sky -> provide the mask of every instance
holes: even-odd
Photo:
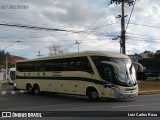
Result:
[[[100,51],[110,51],[118,53],[120,52],[119,41],[119,37],[121,33],[121,27],[120,18],[116,17],[121,14],[121,5],[115,4],[110,4],[110,0],[40,0],[0,0],[0,24],[7,24],[29,26],[34,27],[49,28],[53,30],[43,29],[37,29],[25,28],[9,26],[4,26],[0,25],[0,50],[4,50],[14,55],[23,57],[28,58],[37,58],[39,50],[43,56],[49,56],[49,51],[48,47],[52,45],[59,45],[66,52],[78,52],[78,44],[75,44],[75,40],[79,42],[79,51],[89,51],[93,50]],[[160,7],[160,0],[136,0],[134,8],[126,32],[126,53],[129,54],[141,53],[147,50],[154,52],[160,49]],[[129,6],[125,3],[125,15],[129,15],[125,19],[126,27],[133,7],[134,6]],[[56,31],[52,29],[68,30],[66,31]]]

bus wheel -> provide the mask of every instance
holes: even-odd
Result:
[[[99,100],[99,96],[97,90],[93,89],[89,92],[88,96],[89,98],[89,100],[95,101]]]
[[[12,85],[13,85],[13,83],[9,81],[9,84]]]
[[[33,92],[33,91],[32,87],[29,83],[26,88],[28,93],[28,94],[32,94]]]
[[[34,85],[33,90],[34,90],[34,94],[39,95],[40,94],[40,90],[39,85],[35,84],[37,85]]]

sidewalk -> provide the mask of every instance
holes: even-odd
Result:
[[[156,94],[160,94],[160,79],[159,81],[157,80],[146,80],[144,81],[140,81],[138,82],[139,90],[139,95],[143,95]]]
[[[1,88],[3,84],[7,83],[7,81],[5,80],[0,80],[0,88]]]

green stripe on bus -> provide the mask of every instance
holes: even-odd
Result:
[[[91,82],[97,84],[103,85],[103,83],[105,82],[94,79],[87,78],[81,77],[33,77],[27,76],[29,77],[25,76],[16,76],[16,79],[36,79],[43,80],[41,79],[54,80],[73,80],[82,81]]]

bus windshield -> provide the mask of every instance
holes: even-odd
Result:
[[[136,77],[136,72],[133,65],[132,66],[132,61],[128,58],[112,58],[100,56],[93,56],[92,59],[93,60],[100,75],[103,80],[110,81],[112,83],[124,86],[133,86],[137,84]],[[115,73],[114,70],[113,66],[111,65],[106,64],[101,62],[102,61],[108,61],[113,62],[119,65],[120,69],[120,72],[119,73]]]
[[[15,71],[10,71],[10,75],[11,79],[15,79]]]
[[[132,66],[132,61],[130,59],[124,58],[126,59],[122,58],[124,59],[120,58],[112,58],[111,61],[117,63],[120,67],[120,71],[117,75],[118,79],[117,79],[118,81],[116,82],[120,82],[120,83],[128,86],[132,86],[136,84],[137,83],[136,78],[136,72],[133,65]]]

